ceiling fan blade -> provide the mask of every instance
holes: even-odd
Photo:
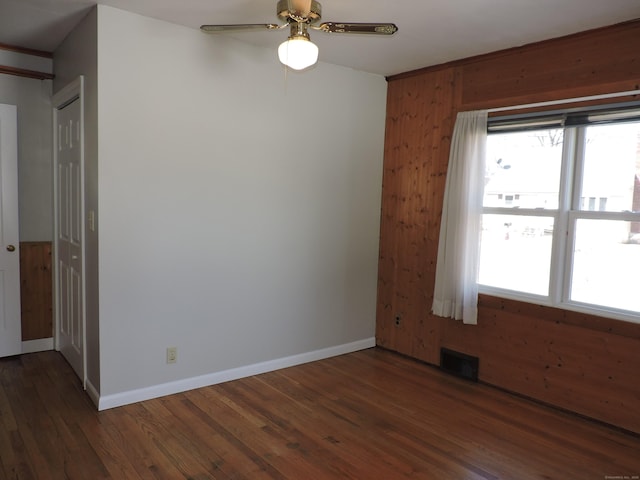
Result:
[[[312,28],[330,33],[340,33],[363,34],[392,35],[398,31],[398,27],[392,23],[360,23],[324,22],[318,26]]]
[[[271,30],[280,29],[285,27],[288,25],[266,24],[229,24],[227,25],[203,25],[200,27],[201,31],[208,33],[217,33],[235,31],[241,31],[264,30],[266,29]]]

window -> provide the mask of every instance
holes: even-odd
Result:
[[[479,280],[481,291],[541,303],[593,312],[597,311],[640,322],[640,149],[640,108],[630,109],[554,113],[541,117],[489,119],[480,255]]]

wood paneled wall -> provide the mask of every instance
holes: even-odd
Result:
[[[22,341],[26,341],[47,338],[51,338],[53,334],[52,259],[52,249],[51,242],[20,242],[21,308]]]
[[[637,89],[640,83],[640,20],[425,69],[389,78],[382,205],[376,338],[378,345],[437,365],[441,346],[480,357],[480,380],[635,432],[640,433],[640,325],[481,295],[479,306],[479,326],[467,326],[431,315],[440,220],[451,136],[457,111],[463,111]]]

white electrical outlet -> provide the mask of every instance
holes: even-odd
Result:
[[[166,351],[166,363],[169,364],[176,363],[177,361],[177,347],[168,347]]]

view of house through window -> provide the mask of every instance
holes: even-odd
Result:
[[[568,304],[635,315],[640,314],[640,296],[638,292],[640,269],[640,110],[635,117],[627,112],[619,119],[614,115],[582,115],[578,118],[565,116],[542,127],[523,121],[500,127],[488,134],[480,256],[479,283],[488,292],[509,291],[554,305]]]

